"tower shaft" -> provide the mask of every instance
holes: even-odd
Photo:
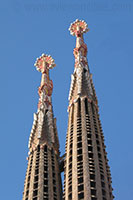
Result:
[[[23,200],[38,200],[55,199],[60,200],[61,198],[61,183],[59,167],[58,158],[58,154],[55,153],[53,148],[49,148],[47,144],[43,146],[38,145],[37,148],[29,157],[25,181],[24,188]]]

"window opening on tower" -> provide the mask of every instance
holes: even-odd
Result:
[[[78,108],[77,117],[81,117],[81,101],[79,97],[78,99]],[[81,120],[81,119],[80,118],[80,120]]]

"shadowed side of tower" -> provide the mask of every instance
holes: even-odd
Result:
[[[42,73],[41,84],[38,90],[39,96],[39,100],[37,113],[34,114],[34,119],[32,128],[29,140],[29,146],[28,144],[29,150],[28,163],[26,175],[25,179],[23,196],[23,200],[62,200],[62,188],[60,172],[59,165],[59,144],[57,131],[56,124],[56,120],[53,115],[52,103],[51,98],[53,86],[52,80],[49,79],[49,69],[55,67],[55,63],[51,56],[43,54],[40,58],[38,58],[35,64],[37,70]]]
[[[75,61],[75,65],[74,72],[71,77],[71,83],[69,95],[69,105],[68,110],[69,114],[67,135],[66,142],[66,154],[64,168],[64,200],[113,200],[111,181],[110,169],[108,165],[108,161],[104,143],[104,138],[99,117],[98,110],[98,106],[97,99],[94,87],[92,80],[92,76],[89,71],[87,59],[87,47],[83,39],[83,33],[88,31],[87,25],[84,21],[76,20],[70,27],[71,34],[76,36],[76,46],[74,50]]]

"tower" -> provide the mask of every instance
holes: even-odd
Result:
[[[108,161],[104,143],[104,138],[100,121],[98,111],[98,103],[94,87],[92,80],[92,75],[89,69],[87,59],[87,47],[85,43],[84,44],[83,34],[89,30],[85,21],[77,20],[70,26],[70,33],[76,37],[76,46],[74,49],[75,65],[74,72],[71,76],[71,83],[69,95],[69,102],[68,111],[69,115],[68,120],[68,126],[65,151],[66,153],[64,168],[64,200],[113,200],[111,181],[110,169],[108,165]]]
[[[29,140],[29,146],[28,144],[29,150],[28,163],[26,175],[25,180],[23,196],[23,200],[62,200],[62,189],[60,173],[59,164],[59,144],[56,126],[56,120],[53,116],[52,103],[51,98],[53,86],[52,80],[49,79],[49,70],[56,66],[55,65],[54,61],[51,56],[43,54],[40,58],[38,58],[35,64],[37,70],[42,73],[41,84],[38,90],[39,96],[39,100],[37,113],[34,114],[34,119],[32,128]]]

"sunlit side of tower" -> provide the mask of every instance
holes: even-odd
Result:
[[[52,80],[49,79],[49,69],[55,67],[55,63],[51,56],[43,54],[40,58],[38,58],[35,64],[37,70],[42,73],[41,84],[38,90],[39,96],[39,100],[37,113],[34,114],[34,119],[32,128],[29,140],[29,150],[28,163],[24,186],[23,200],[62,200],[62,189],[60,173],[59,164],[59,144],[56,126],[56,120],[53,115],[52,104],[51,98],[53,86]]]
[[[98,104],[96,95],[94,87],[92,80],[92,76],[89,70],[87,59],[87,47],[85,43],[84,44],[83,34],[89,30],[85,22],[80,20],[76,20],[70,27],[70,33],[76,37],[76,46],[74,49],[75,65],[74,72],[71,77],[71,83],[69,97],[69,105],[68,109],[69,115],[68,122],[68,126],[65,151],[66,153],[64,168],[64,200],[113,200],[111,181],[110,169],[108,165],[108,161],[104,143],[104,138],[100,121],[98,111]]]

